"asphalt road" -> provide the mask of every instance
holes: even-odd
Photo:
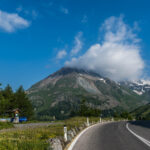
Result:
[[[88,130],[80,137],[76,143],[73,148],[73,150],[150,150],[150,147],[141,141],[127,130],[126,125],[127,122],[116,122],[112,123],[108,123],[101,125],[100,124],[93,127]],[[148,140],[150,140],[150,122],[144,123],[146,122],[139,124],[141,123],[135,122],[137,123],[129,123],[128,126],[131,130],[135,132],[139,135]]]

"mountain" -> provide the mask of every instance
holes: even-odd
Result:
[[[136,81],[124,81],[119,83],[123,86],[125,86],[125,87],[130,89],[141,97],[141,99],[143,99],[149,102],[150,102],[150,81],[148,80],[140,80]]]
[[[137,119],[141,119],[150,120],[150,103],[147,104],[138,108],[131,112],[131,114],[137,118]]]
[[[99,109],[104,110],[112,110],[116,111],[123,110],[128,110],[130,111],[142,105],[147,103],[147,101],[143,99],[138,95],[134,92],[125,86],[115,82],[107,78],[101,76],[93,72],[80,69],[73,68],[69,68],[65,67],[37,83],[32,86],[27,92],[28,96],[32,103],[36,114],[39,117],[45,116],[46,117],[50,116],[54,116],[59,119],[64,118],[70,116],[72,111],[76,112],[79,108],[81,102],[84,98],[86,100],[86,104],[90,107]]]
[[[136,81],[128,81],[120,82],[121,85],[125,85],[126,86],[132,90],[137,94],[139,95],[143,95],[149,93],[150,91],[150,81],[148,80],[140,80]]]

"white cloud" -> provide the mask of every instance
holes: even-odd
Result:
[[[117,81],[120,80],[131,80],[140,78],[143,72],[144,66],[144,62],[141,57],[140,54],[140,48],[138,45],[139,40],[134,32],[134,30],[126,24],[124,23],[123,18],[122,16],[118,18],[116,17],[111,17],[105,20],[104,24],[102,25],[101,29],[104,33],[104,37],[102,42],[93,45],[87,50],[85,54],[77,58],[73,58],[71,59],[73,60],[65,62],[66,66],[74,67],[91,70],[96,72],[104,76],[106,76],[112,79]]]
[[[121,15],[119,18],[113,16],[108,19],[106,19],[100,29],[100,30],[105,32],[104,39],[104,40],[108,42],[123,43],[125,44],[128,43],[134,44],[139,42],[140,40],[139,38],[138,40],[136,33],[135,35],[134,30],[136,30],[136,25],[132,28],[128,26],[128,25],[124,23],[123,18]]]
[[[81,40],[81,38],[83,33],[82,32],[78,32],[78,33],[75,37],[74,43],[74,47],[72,48],[71,53],[72,56],[76,54],[82,49],[83,43]]]
[[[60,11],[65,14],[69,14],[69,10],[67,8],[61,7],[60,6]]]
[[[0,10],[0,28],[5,31],[8,32],[13,32],[17,30],[18,29],[20,29],[28,27],[30,25],[29,21],[28,21],[21,17],[16,13],[8,13]]]
[[[60,50],[57,55],[57,59],[61,59],[65,57],[67,54],[68,53],[64,50]]]

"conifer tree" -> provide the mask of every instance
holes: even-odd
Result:
[[[14,95],[15,101],[14,99],[16,106],[15,107],[20,109],[20,114],[21,116],[25,116],[29,118],[33,115],[33,109],[31,104],[27,96],[26,95],[26,94],[22,86],[20,86],[17,90]]]

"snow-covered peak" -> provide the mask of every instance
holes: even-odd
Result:
[[[150,85],[150,80],[140,80],[142,81],[144,85]]]
[[[139,86],[142,85],[140,86],[145,85],[150,85],[150,80],[146,80],[142,79],[137,81],[132,81],[133,83],[139,85]]]
[[[127,86],[132,90],[134,90],[132,91],[139,95],[141,95],[145,93],[146,92],[150,91],[150,80],[146,80],[142,79],[137,81],[136,80],[132,81],[125,81],[120,83]]]

